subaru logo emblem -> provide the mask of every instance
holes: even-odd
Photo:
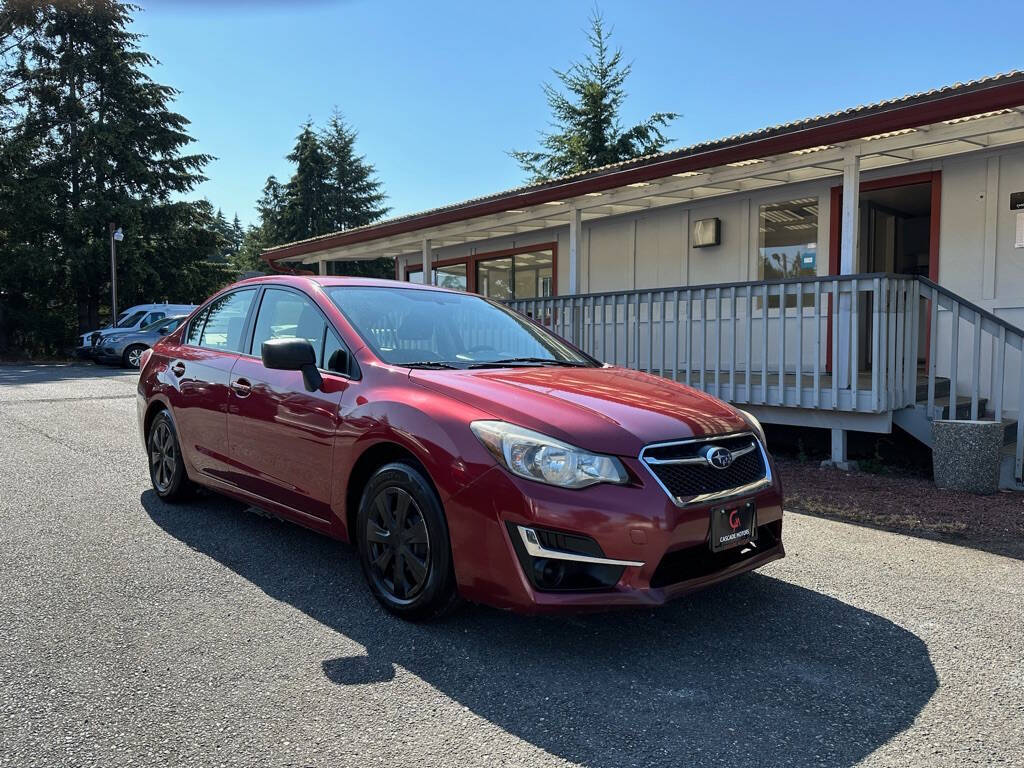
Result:
[[[727,469],[732,463],[734,458],[730,450],[717,446],[708,446],[703,451],[704,458],[711,466],[717,469]]]

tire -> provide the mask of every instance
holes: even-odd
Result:
[[[448,529],[441,503],[431,485],[419,470],[405,463],[397,462],[384,465],[371,477],[363,493],[357,517],[355,536],[363,571],[371,592],[388,611],[407,620],[427,620],[440,617],[453,609],[458,603]]]
[[[147,456],[152,486],[157,495],[163,500],[172,503],[187,499],[191,494],[194,487],[187,475],[178,438],[172,419],[167,411],[163,409],[153,420],[147,438]]]
[[[140,358],[142,353],[149,348],[145,345],[137,344],[126,348],[122,356],[122,363],[123,367],[135,369],[139,369],[140,365]]]

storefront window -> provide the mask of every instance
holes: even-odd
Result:
[[[467,287],[467,265],[464,263],[435,267],[434,284],[446,288],[466,291]]]
[[[513,298],[513,282],[512,278],[513,262],[512,256],[478,262],[477,267],[477,293],[494,299],[503,300]]]
[[[817,276],[817,264],[818,200],[812,197],[759,206],[759,245],[758,273],[761,280],[774,280]],[[796,295],[788,295],[786,307],[796,307]],[[778,307],[778,296],[769,298],[769,307]]]
[[[433,284],[447,288],[461,290],[472,290],[479,294],[499,300],[538,298],[551,297],[554,293],[554,281],[555,255],[552,247],[492,258],[486,253],[468,257],[463,261],[435,266],[433,272]],[[423,270],[417,265],[409,265],[406,270],[406,281],[423,284]]]

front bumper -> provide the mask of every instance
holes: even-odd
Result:
[[[638,461],[624,461],[640,483],[629,486],[600,485],[581,490],[562,489],[514,477],[496,466],[467,488],[446,501],[456,575],[461,595],[468,599],[522,612],[544,612],[660,605],[688,593],[757,568],[785,555],[782,539],[782,492],[778,481],[759,491],[703,505],[677,507]],[[642,564],[625,566],[615,586],[606,589],[555,591],[536,588],[522,561],[522,550],[513,539],[518,525],[585,536],[596,541],[604,558]],[[712,555],[708,546],[711,510],[753,500],[757,509],[758,545],[741,555],[740,548]]]
[[[107,363],[120,362],[123,354],[123,350],[119,348],[107,347],[95,347],[93,353],[93,357],[99,362]]]

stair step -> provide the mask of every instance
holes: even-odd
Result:
[[[950,379],[936,376],[935,383],[935,398],[943,397],[948,398],[950,391]],[[916,399],[919,401],[926,401],[928,396],[928,384],[927,377],[922,378],[918,378]]]
[[[971,417],[972,398],[968,396],[958,397],[955,404],[955,418],[959,420],[965,420]],[[936,396],[934,403],[935,409],[941,409],[941,414],[938,418],[943,419],[947,419],[951,418],[950,399],[948,393],[943,397]],[[983,419],[987,403],[987,398],[979,398],[978,407],[979,419]],[[927,400],[918,401],[918,405],[927,407]]]

